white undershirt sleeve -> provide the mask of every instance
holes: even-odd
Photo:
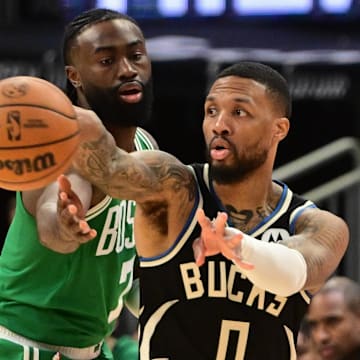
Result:
[[[261,241],[241,232],[240,230],[228,227],[225,231],[235,234],[240,232],[244,236],[240,244],[238,254],[241,259],[254,265],[253,269],[249,270],[241,268],[241,272],[246,275],[251,282],[258,287],[278,295],[285,296],[290,296],[303,289],[307,278],[307,265],[303,256],[298,250],[292,249],[284,245],[280,244]]]

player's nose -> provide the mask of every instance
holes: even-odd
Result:
[[[120,59],[118,66],[118,78],[123,80],[126,79],[132,79],[136,77],[138,73],[134,65],[128,58],[124,57],[125,58]]]

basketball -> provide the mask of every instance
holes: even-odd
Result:
[[[80,141],[79,128],[74,108],[70,100],[60,88],[43,79],[29,76],[16,76],[0,80],[0,187],[9,190],[23,191],[36,189],[47,185],[54,180],[69,167],[74,153]]]

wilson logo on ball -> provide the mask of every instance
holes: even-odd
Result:
[[[24,173],[37,172],[41,172],[53,167],[56,166],[55,158],[53,153],[49,152],[44,154],[36,156],[32,159],[28,158],[13,160],[0,160],[0,170],[9,170],[18,175],[23,175]]]
[[[72,159],[80,143],[80,131],[74,106],[63,90],[50,82],[43,79],[29,76],[15,76],[0,80],[0,188],[18,191],[24,191],[42,188],[55,181],[61,173],[65,173],[71,166]]]

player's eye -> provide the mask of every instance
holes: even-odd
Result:
[[[206,111],[206,112],[209,116],[213,116],[216,115],[217,111],[216,112],[216,108],[212,107],[208,107]]]
[[[331,317],[327,318],[326,322],[328,326],[336,326],[341,320],[340,318],[336,317]]]
[[[134,53],[132,56],[132,60],[135,61],[140,61],[143,57],[143,53],[137,52],[138,53]]]
[[[234,110],[234,114],[237,116],[242,116],[246,115],[246,112],[243,110],[239,108],[238,108]]]
[[[100,63],[105,66],[110,65],[114,62],[112,58],[104,58],[100,60]]]

